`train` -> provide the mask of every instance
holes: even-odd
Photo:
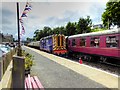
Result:
[[[32,47],[38,49],[39,49],[40,45],[40,41],[35,41],[28,43],[27,46]]]
[[[51,35],[46,37],[41,38],[40,41],[32,42],[28,44],[28,46],[36,48],[40,48],[38,49],[51,53],[58,55],[66,55],[67,53],[66,45],[65,36],[62,34],[53,34],[55,35]]]
[[[53,35],[45,37],[40,39],[39,44],[39,48],[42,50],[48,51],[53,53],[62,54],[66,54],[77,58],[81,57],[84,60],[92,61],[93,60],[99,60],[104,62],[108,60],[110,59],[108,58],[112,58],[116,59],[116,63],[118,61],[120,61],[120,28],[116,28],[118,29],[106,30],[97,32],[87,33],[80,34],[68,36],[60,35]]]

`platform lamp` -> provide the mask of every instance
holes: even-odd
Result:
[[[19,3],[17,1],[17,18],[18,30],[18,47],[17,54],[18,56],[22,56],[22,50],[20,42],[20,28],[19,24],[20,26],[19,21]]]

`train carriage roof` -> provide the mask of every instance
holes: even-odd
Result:
[[[52,34],[54,35],[47,36],[40,39],[41,40],[50,38],[54,36],[65,36],[62,34]]]
[[[29,43],[28,44],[28,45],[32,45],[40,42],[41,41],[33,41]]]
[[[74,35],[67,37],[70,38],[75,38],[80,37],[93,36],[97,36],[111,34],[116,34],[120,33],[120,28],[116,28],[118,29],[106,30],[97,32],[87,33]]]

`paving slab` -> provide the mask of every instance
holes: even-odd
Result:
[[[105,79],[107,80],[108,75],[107,77],[104,73],[105,77],[104,75],[105,78],[101,78],[101,72],[96,73],[96,72],[91,70],[89,67],[89,69],[85,69],[87,68],[86,66],[84,70],[82,65],[81,67],[80,64],[78,68],[78,64],[71,62],[70,62],[67,60],[63,58],[49,54],[45,52],[33,49],[27,47],[23,47],[23,49],[24,49],[31,54],[35,56],[34,57],[35,61],[34,59],[35,64],[32,68],[32,75],[37,75],[45,88],[107,88],[108,86],[103,83],[104,84],[97,82],[100,81],[104,81]],[[109,88],[117,88],[117,85],[113,85],[115,86],[113,87],[110,86]],[[59,60],[59,61],[63,61],[63,63],[57,62],[55,62]],[[117,80],[115,79],[111,76],[110,78],[113,78],[113,80]],[[68,65],[68,67],[66,66],[63,65]],[[88,74],[89,71],[89,75],[85,75]],[[107,81],[105,82],[109,82],[111,81]],[[76,71],[77,69],[79,71]],[[86,72],[84,71],[87,70]],[[74,69],[72,69],[73,67]],[[75,68],[76,70],[74,70]],[[100,75],[100,79],[99,77]],[[114,84],[114,82],[112,83]],[[72,68],[69,68],[70,67]],[[82,72],[84,73],[81,73]],[[95,79],[92,79],[93,78]],[[97,80],[98,79],[100,80]]]

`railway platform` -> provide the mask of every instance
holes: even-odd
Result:
[[[117,88],[115,89],[120,88],[119,86],[120,82],[117,75],[111,74],[107,72],[91,67],[83,64],[80,64],[76,62],[57,56],[35,49],[24,46],[22,48],[28,52],[33,55],[35,60],[34,61],[35,65],[32,67],[32,71],[31,74],[34,75],[38,76],[41,82],[45,88]]]

